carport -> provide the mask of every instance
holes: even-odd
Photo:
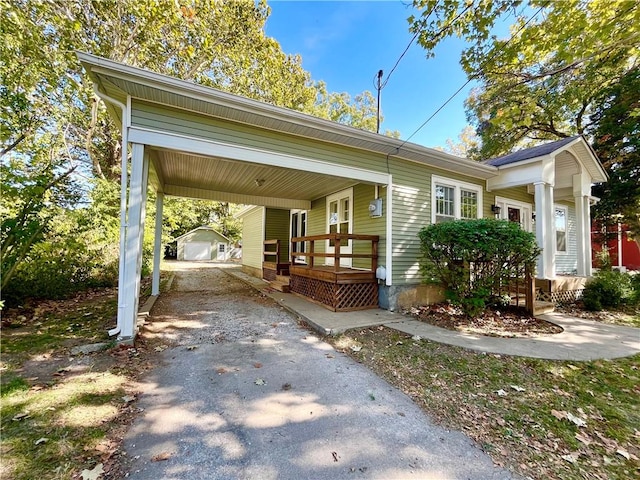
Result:
[[[155,235],[152,295],[159,295],[162,212],[164,195],[288,209],[309,209],[313,200],[359,183],[381,186],[392,186],[392,175],[377,168],[363,156],[363,162],[356,166],[342,162],[340,149],[354,149],[385,154],[391,150],[388,138],[205,87],[84,53],[78,53],[79,59],[93,81],[96,94],[104,101],[109,112],[122,127],[121,227],[117,326],[109,332],[124,341],[135,337],[139,295],[143,237],[148,185],[156,191]],[[386,188],[386,269],[392,272],[391,200],[392,188]],[[385,284],[392,285],[389,273]]]

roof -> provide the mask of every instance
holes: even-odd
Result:
[[[216,234],[227,241],[229,242],[232,241],[220,233],[212,227],[204,225],[191,230],[180,236],[175,239],[174,241],[178,241],[196,231],[201,230],[207,230],[212,232]]]
[[[573,136],[556,141],[533,147],[520,150],[507,155],[487,160],[483,163],[498,167],[526,160],[540,157],[548,155],[582,137],[580,136]]]
[[[221,91],[216,89],[110,60],[83,52],[77,52],[78,58],[94,82],[106,90],[112,97],[119,96],[121,101],[126,101],[126,93],[136,98],[168,105],[249,125],[302,137],[373,152],[460,173],[485,180],[498,173],[493,166],[460,157],[417,144],[356,128],[289,109]],[[117,109],[112,109],[113,115],[118,115]]]

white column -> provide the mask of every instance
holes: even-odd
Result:
[[[144,196],[143,182],[144,174],[144,144],[131,144],[131,172],[129,188],[128,215],[128,225],[125,242],[125,269],[123,289],[124,309],[122,326],[119,339],[133,339],[136,332],[137,308],[137,303],[139,296],[139,290],[135,288],[138,284],[138,271],[137,267],[139,258],[141,254],[140,234]]]
[[[542,250],[542,254],[538,257],[537,268],[537,278],[551,279],[555,277],[555,243],[554,226],[555,216],[553,204],[553,187],[545,182],[534,182],[535,191],[536,231],[536,237],[538,245]]]
[[[585,195],[582,199],[583,205],[583,222],[585,249],[586,254],[585,257],[585,276],[592,276],[592,261],[591,256],[592,252],[591,233],[590,203],[590,197]]]
[[[139,251],[136,266],[136,282],[135,291],[137,292],[135,306],[136,317],[139,310],[139,296],[142,271],[143,250],[146,215],[146,204],[148,188],[149,156],[146,152],[143,155],[143,166],[142,189],[141,210],[139,236]]]
[[[164,193],[158,191],[156,195],[155,232],[153,262],[152,289],[152,295],[159,295],[160,291],[160,264],[163,252],[161,251],[162,245],[163,206]]]
[[[576,235],[577,257],[577,276],[586,276],[587,261],[590,263],[591,251],[586,249],[586,239],[589,232],[585,233],[584,216],[584,208],[583,195],[573,197],[576,211]]]

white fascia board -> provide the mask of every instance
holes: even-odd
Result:
[[[492,191],[517,186],[527,185],[536,182],[545,181],[543,173],[542,163],[539,158],[536,162],[528,162],[524,164],[518,164],[518,168],[512,168],[504,169],[500,168],[499,173],[496,177],[491,178],[487,180],[487,190]]]
[[[209,200],[220,201],[238,204],[247,204],[264,206],[283,209],[301,209],[306,210],[311,209],[311,201],[294,199],[278,198],[259,196],[218,191],[197,188],[166,184],[164,190],[165,196],[171,196]]]
[[[384,184],[387,180],[387,174],[322,161],[243,146],[230,144],[136,127],[129,130],[129,141],[176,151],[187,152],[205,156],[213,156],[279,167],[352,179],[375,184]]]

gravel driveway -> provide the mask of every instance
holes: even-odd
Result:
[[[168,348],[161,353],[161,363],[146,376],[138,405],[143,411],[130,430],[124,442],[129,461],[128,479],[401,479],[513,479],[508,472],[494,467],[490,459],[465,435],[435,426],[410,399],[350,358],[339,353],[308,330],[298,325],[292,315],[253,289],[209,263],[196,269],[175,263],[176,277],[170,292],[160,295],[143,335],[159,337]]]

